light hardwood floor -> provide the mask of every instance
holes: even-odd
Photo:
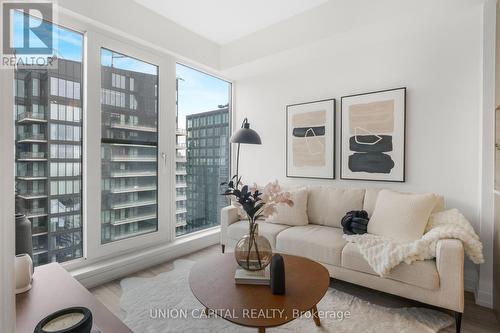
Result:
[[[500,329],[493,311],[475,304],[473,294],[467,292],[465,296],[466,301],[465,306],[465,310],[462,321],[462,332],[467,333],[499,333]],[[339,290],[349,293],[372,303],[388,307],[426,306],[422,304],[409,300],[352,284],[342,281],[331,279],[331,286]],[[120,307],[120,301],[121,293],[120,280],[115,280],[94,288],[90,290],[98,299],[116,315],[120,318],[124,318],[125,314]],[[128,276],[131,277],[152,277],[164,272],[172,269],[172,262],[167,262]],[[220,246],[213,246],[183,257],[194,261],[199,260],[206,256],[220,252]],[[453,333],[455,330],[454,325],[441,331],[440,333]]]

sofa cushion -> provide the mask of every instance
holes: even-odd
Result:
[[[334,227],[341,228],[341,220],[347,212],[354,210],[361,210],[363,206],[363,201],[365,190],[363,189],[339,189],[328,187],[317,186],[317,187],[309,187],[308,210],[309,223]]]
[[[292,227],[282,231],[277,235],[276,244],[276,250],[284,253],[306,257],[330,265],[340,266],[342,249],[347,242],[342,237],[343,233],[342,229],[324,226],[310,224],[305,226]]]
[[[290,198],[293,202],[293,206],[290,207],[289,205],[282,203],[276,205],[276,212],[267,219],[268,222],[287,225],[292,226],[302,226],[308,224],[307,205],[308,199],[308,192],[306,188],[290,191]]]
[[[432,290],[439,289],[440,282],[435,260],[426,260],[424,261],[416,261],[409,265],[405,263],[402,263],[395,267],[385,278],[394,280],[427,289]],[[342,267],[345,268],[373,275],[377,275],[377,273],[372,269],[359,250],[355,243],[347,243],[343,249],[342,254]]]
[[[289,226],[265,222],[266,221],[258,221],[258,231],[259,235],[266,237],[269,241],[273,249],[277,248],[276,247],[276,236],[282,231],[290,227]],[[241,220],[231,224],[227,228],[227,234],[229,238],[237,241],[249,233],[249,224],[248,220]]]
[[[380,188],[367,188],[365,194],[363,204],[363,210],[367,211],[369,216],[370,217],[371,217],[375,208],[377,198],[379,193],[382,189]],[[437,200],[436,205],[432,211],[433,213],[440,212],[444,210],[445,210],[444,198],[442,196],[438,195],[437,196]]]
[[[401,193],[389,190],[382,190],[379,194],[376,203],[375,209],[368,225],[368,232],[374,234],[387,237],[404,242],[411,242],[421,238],[424,233],[430,215],[437,201],[437,196],[431,193],[423,194],[411,194]]]

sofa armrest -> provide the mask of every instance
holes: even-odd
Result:
[[[221,227],[220,240],[222,245],[226,245],[227,235],[227,227],[233,223],[239,221],[239,212],[238,208],[231,205],[230,206],[224,207],[221,211]]]
[[[464,249],[461,241],[454,239],[444,239],[438,241],[436,245],[436,263],[440,281],[440,288],[442,292],[443,301],[450,304],[450,309],[459,312],[463,312],[464,306]]]

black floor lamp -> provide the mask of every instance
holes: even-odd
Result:
[[[240,144],[256,144],[260,145],[262,143],[259,135],[255,130],[250,129],[250,125],[247,118],[245,118],[242,123],[241,128],[236,131],[230,138],[230,142],[238,144],[237,149],[236,177],[238,182],[239,176],[239,164]]]

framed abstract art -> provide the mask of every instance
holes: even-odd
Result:
[[[335,123],[335,99],[328,99],[319,101],[290,105],[286,107],[287,128],[286,151],[286,171],[287,177],[310,178],[335,179],[335,138],[336,134]]]
[[[405,182],[405,146],[406,88],[394,89],[342,97],[341,102],[341,179],[364,180],[400,182]]]

